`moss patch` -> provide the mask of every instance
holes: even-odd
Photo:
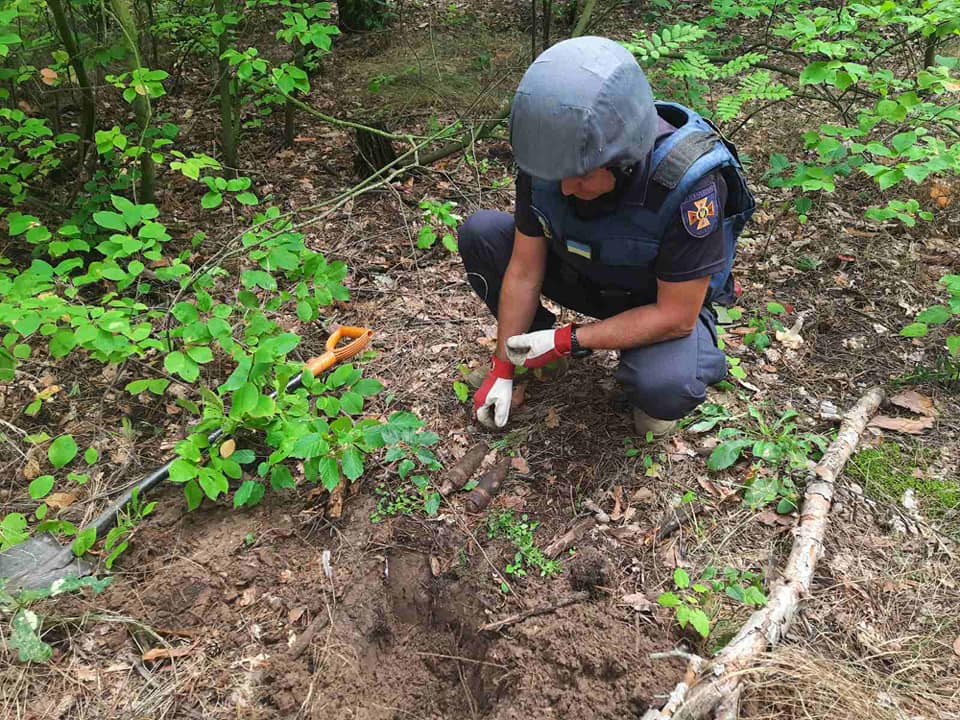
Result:
[[[450,24],[434,27],[433,32],[410,33],[403,40],[397,39],[374,56],[354,58],[344,65],[338,85],[356,97],[358,102],[384,116],[429,111],[473,117],[487,117],[494,113],[512,93],[529,60],[529,42],[521,33],[490,30],[479,24],[470,28]]]
[[[960,505],[960,478],[937,477],[929,469],[934,456],[931,450],[918,446],[905,446],[892,442],[885,442],[875,447],[862,450],[852,457],[847,468],[848,475],[863,486],[867,494],[875,498],[898,503],[905,490],[913,487],[925,515],[932,518],[945,518],[954,513]]]

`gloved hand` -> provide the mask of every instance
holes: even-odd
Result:
[[[490,372],[474,396],[474,408],[477,419],[484,425],[491,428],[501,428],[505,426],[509,417],[511,405],[514,371],[514,365],[507,361],[501,360],[494,355]]]
[[[516,365],[522,365],[528,368],[540,368],[571,353],[571,337],[572,325],[567,325],[559,329],[538,331],[510,337],[506,341],[506,352],[511,362]]]

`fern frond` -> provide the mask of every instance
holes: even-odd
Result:
[[[767,55],[759,52],[751,52],[743,54],[719,67],[717,71],[717,76],[721,78],[728,78],[739,74],[761,62],[767,58]]]
[[[716,115],[719,120],[726,122],[732,119],[738,115],[745,101],[741,94],[726,96],[720,99],[717,104],[717,111]]]
[[[634,33],[633,41],[622,43],[626,49],[636,56],[640,63],[651,65],[665,55],[673,53],[685,45],[701,39],[707,35],[707,31],[696,25],[685,23],[680,23],[652,33],[649,38],[641,33]]]

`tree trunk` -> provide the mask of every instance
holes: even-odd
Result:
[[[145,136],[151,121],[151,110],[148,97],[138,94],[133,103],[136,121],[141,133],[140,142],[144,149],[140,157],[140,196],[136,201],[140,203],[153,203],[155,198],[155,166],[152,156],[152,142]],[[111,5],[119,23],[130,54],[130,62],[131,72],[142,68],[139,49],[138,33],[128,0],[111,0]]]
[[[158,52],[158,46],[156,38],[153,32],[154,21],[155,23],[153,0],[145,0],[148,21],[148,25],[144,32],[149,41],[151,49],[151,63],[152,67],[157,68],[160,66]]]
[[[543,31],[542,50],[544,51],[549,48],[550,44],[551,24],[553,11],[552,6],[552,0],[543,0],[542,9],[542,19]]]
[[[596,0],[585,0],[580,12],[576,25],[570,37],[580,37],[586,30],[592,15],[594,8],[596,4]]]
[[[232,36],[229,25],[223,21],[224,30],[218,37],[218,56],[217,65],[218,88],[220,111],[220,131],[221,147],[224,165],[231,168],[238,168],[237,148],[238,125],[234,103],[229,63],[222,57],[230,48]],[[227,13],[224,0],[214,0],[215,12],[222,22]]]
[[[295,120],[296,106],[288,99],[285,104],[284,113],[284,145],[289,148],[293,145],[296,128]],[[295,46],[293,62],[297,68],[303,69],[304,59],[304,47],[297,41],[295,41]]]
[[[70,66],[76,76],[81,93],[80,142],[80,160],[84,157],[88,144],[92,143],[94,135],[95,117],[95,97],[82,60],[77,42],[67,20],[63,5],[61,0],[47,0],[47,4],[53,16],[55,26],[61,42],[68,55]]]
[[[344,33],[368,31],[382,27],[386,24],[386,10],[384,0],[338,0],[337,4],[338,10],[338,27]]]
[[[355,167],[358,177],[365,178],[397,159],[396,153],[389,139],[377,134],[357,129],[356,134],[356,140],[357,150],[355,156]],[[382,123],[374,122],[363,123],[386,132],[386,128]]]

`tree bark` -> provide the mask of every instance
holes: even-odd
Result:
[[[354,160],[357,176],[361,179],[375,173],[396,160],[397,156],[390,140],[383,136],[364,130],[356,129],[356,141],[357,149]],[[387,130],[383,124],[372,120],[369,125],[377,129]]]
[[[217,79],[220,113],[220,131],[221,149],[224,165],[231,168],[238,168],[237,146],[238,124],[229,63],[222,57],[230,49],[232,37],[231,27],[225,20],[227,13],[227,8],[224,0],[214,0],[215,11],[223,26],[223,31],[218,38]]]
[[[144,148],[140,158],[140,197],[136,200],[141,203],[153,203],[155,198],[155,166],[152,156],[152,142],[145,136],[151,122],[151,110],[148,97],[138,94],[133,103],[136,121],[141,133],[140,143]],[[121,27],[123,36],[131,55],[130,62],[131,71],[142,69],[137,30],[128,0],[111,0],[111,5]]]
[[[62,0],[47,0],[47,5],[51,12],[57,32],[64,47],[68,54],[70,66],[76,76],[81,93],[80,142],[80,156],[81,162],[86,152],[87,146],[93,142],[95,121],[95,96],[84,66],[78,45],[66,17]]]
[[[296,129],[295,117],[296,119],[296,107],[290,99],[286,100],[284,108],[284,143],[285,147],[292,147]],[[296,67],[302,69],[304,62],[304,47],[296,40],[294,40],[295,46],[293,62]]]
[[[732,704],[728,699],[739,694],[743,675],[768,646],[776,645],[789,628],[801,598],[808,593],[816,565],[823,553],[824,541],[835,482],[858,443],[863,430],[883,399],[883,391],[878,387],[867,392],[845,416],[836,440],[831,444],[806,487],[799,523],[794,532],[795,541],[782,576],[771,588],[767,604],[753,614],[729,644],[698,672],[700,680],[691,685],[676,712],[649,710],[643,720],[693,720],[705,717],[723,703]]]

